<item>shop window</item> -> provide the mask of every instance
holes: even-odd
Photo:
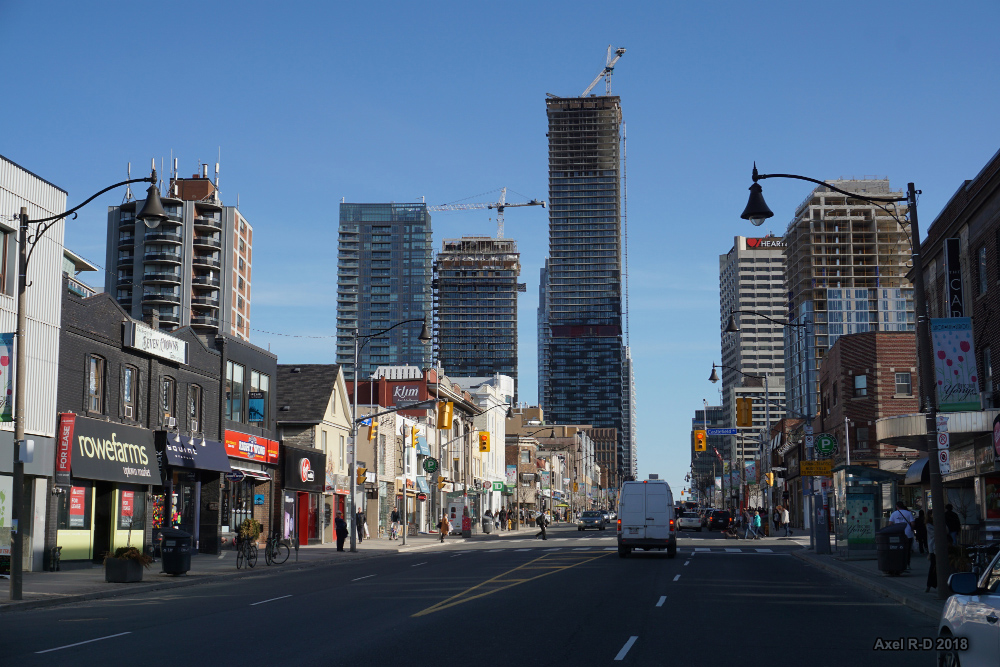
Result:
[[[176,426],[175,400],[176,388],[176,384],[174,379],[170,377],[163,377],[161,385],[161,409],[163,414],[164,424],[168,426]],[[173,417],[173,423],[170,422]]]
[[[232,421],[240,422],[243,421],[243,394],[245,367],[230,360],[227,364],[226,389],[226,418]]]
[[[248,403],[248,422],[262,427],[266,426],[268,415],[269,391],[269,376],[251,369],[250,380],[250,391]]]
[[[189,428],[192,433],[203,432],[202,415],[202,401],[203,389],[198,385],[192,384],[189,388]]]
[[[105,360],[101,357],[92,354],[88,359],[88,385],[87,410],[91,412],[103,413],[104,409],[105,377]]]
[[[58,509],[57,530],[91,530],[92,485],[88,482],[75,483],[61,497]]]
[[[323,452],[327,455],[329,460],[328,445],[328,435],[327,431],[323,430],[321,432],[321,448]]]
[[[902,372],[898,373],[895,373],[895,391],[896,395],[908,396],[912,395],[911,373],[907,372]]]
[[[137,419],[137,408],[136,401],[137,393],[138,371],[134,366],[123,366],[121,382],[122,416],[126,419]]]
[[[146,505],[145,492],[129,489],[121,489],[118,493],[118,530],[144,530]]]
[[[866,375],[856,375],[854,378],[854,396],[858,397],[867,396],[867,379]]]
[[[256,481],[248,478],[237,482],[230,481],[228,489],[223,494],[223,514],[222,518],[224,531],[236,531],[246,519],[253,518],[254,501],[255,493],[254,493]]]

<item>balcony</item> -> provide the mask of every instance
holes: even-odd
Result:
[[[134,262],[135,255],[130,253],[120,253],[117,260],[119,264],[126,263],[130,264]]]
[[[161,230],[147,232],[144,237],[146,243],[153,242],[167,242],[180,244],[183,242],[183,238],[180,233],[169,232]]]
[[[219,298],[210,296],[196,296],[191,298],[191,304],[193,308],[203,308],[218,309],[219,305]]]
[[[143,303],[159,303],[180,304],[180,296],[175,294],[154,292],[144,292],[142,299]]]
[[[193,315],[191,319],[191,326],[204,326],[217,327],[219,324],[219,318],[214,316],[197,315]]]
[[[206,247],[217,249],[221,249],[221,241],[210,236],[196,235],[193,239],[193,243],[195,246]]]
[[[118,246],[120,248],[133,248],[135,240],[135,235],[123,235],[119,237]]]
[[[119,229],[134,229],[135,224],[135,220],[134,213],[130,213],[127,215],[123,214],[120,218],[119,223]]]
[[[153,272],[143,274],[142,284],[168,283],[169,284],[181,284],[182,280],[180,275],[175,273]]]
[[[122,307],[127,310],[131,308],[132,302],[132,296],[123,296],[116,299],[117,303]]]
[[[217,278],[206,276],[195,275],[192,279],[192,284],[197,287],[213,288],[218,289],[220,286],[220,280]]]
[[[133,275],[123,275],[118,277],[117,282],[117,286],[128,286],[133,284]]]
[[[221,265],[219,260],[210,256],[205,256],[195,255],[192,260],[192,265],[199,267],[220,269]]]
[[[152,252],[144,254],[144,261],[149,262],[163,262],[181,264],[183,259],[179,253],[170,253]]]
[[[222,227],[221,220],[214,218],[202,216],[194,216],[194,224],[195,228],[204,228],[219,231],[221,231]]]

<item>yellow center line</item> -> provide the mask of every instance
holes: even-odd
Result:
[[[597,552],[598,555],[581,559],[577,562],[570,565],[546,566],[531,566],[555,554],[547,554],[482,582],[412,615],[412,617],[419,617],[439,611],[501,591],[528,582],[607,556],[609,552]],[[531,569],[538,570],[543,570],[540,574],[522,579],[504,579],[504,577],[518,571]],[[498,584],[498,586],[466,597],[470,593],[490,584]],[[585,552],[572,555],[578,558],[594,552]]]

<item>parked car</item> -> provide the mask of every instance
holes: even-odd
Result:
[[[708,522],[707,527],[709,531],[716,529],[724,530],[728,528],[732,522],[732,518],[729,511],[723,510],[714,510]]]
[[[972,572],[954,573],[949,578],[948,585],[954,593],[947,600],[940,618],[936,648],[938,652],[938,665],[1000,665],[1000,591],[1000,554],[997,554],[979,578]]]
[[[610,512],[606,510],[602,510],[601,513],[605,523],[605,525],[610,525],[612,521],[612,518]]]
[[[604,531],[606,526],[603,512],[597,511],[584,511],[582,514],[578,523],[578,531],[582,531],[588,528],[593,528]]]
[[[678,523],[678,530],[687,529],[701,531],[702,529],[701,517],[695,512],[685,512],[681,514]]]

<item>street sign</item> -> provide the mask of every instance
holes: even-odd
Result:
[[[804,425],[804,433],[807,435],[813,435],[814,431],[812,426],[808,424]]]
[[[737,435],[739,429],[735,428],[707,428],[707,435],[712,436],[733,435]]]
[[[832,460],[821,460],[817,461],[800,461],[800,474],[804,476],[832,476]]]
[[[438,463],[436,459],[431,457],[424,458],[423,467],[425,472],[432,473],[436,472],[438,469]]]
[[[826,455],[827,454],[832,454],[837,445],[837,440],[833,435],[826,433],[815,436],[815,448],[818,453]]]
[[[936,417],[936,430],[939,432],[948,432],[948,428],[949,416],[945,415],[938,414]]]
[[[940,449],[938,452],[940,473],[945,474],[950,472],[950,450],[946,449]]]
[[[225,474],[226,478],[232,481],[239,481],[243,480],[246,476],[244,472],[239,470],[233,470],[230,472]]]
[[[946,450],[950,448],[950,436],[948,432],[943,432],[939,431],[937,435],[938,450]]]
[[[418,501],[422,501],[420,502],[426,501],[427,497],[427,495],[426,494],[421,492],[422,493],[418,493],[416,497]]]

